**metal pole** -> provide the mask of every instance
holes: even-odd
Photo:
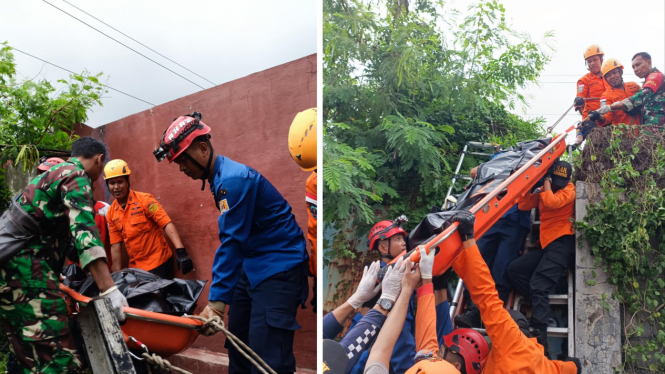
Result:
[[[449,310],[449,316],[452,322],[452,320],[456,309],[464,287],[463,284],[463,280],[460,278],[456,288],[452,303]]]
[[[458,163],[454,174],[453,179],[448,191],[442,207],[445,210],[447,206],[449,196],[451,195],[454,185],[457,180],[457,176],[461,168],[462,163],[465,155],[468,148],[468,142],[467,142],[464,147],[462,153],[462,154]]]

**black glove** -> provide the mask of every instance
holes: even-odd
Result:
[[[459,222],[458,231],[463,242],[464,241],[474,238],[474,233],[475,215],[467,211],[462,210],[455,213],[455,215],[451,218],[452,222]]]
[[[585,104],[584,98],[580,97],[575,97],[574,101],[574,105],[579,107],[580,106],[584,106]]]
[[[577,373],[580,374],[582,373],[582,367],[581,362],[578,358],[574,357],[568,357],[562,361],[567,362],[574,362],[577,368]]]
[[[434,290],[438,290],[447,289],[450,277],[452,273],[452,267],[445,272],[441,275],[432,277],[432,281]]]
[[[596,121],[598,121],[601,117],[601,115],[596,111],[590,111],[589,110],[588,115],[589,120]]]
[[[189,257],[185,248],[176,248],[176,257],[178,268],[182,273],[184,275],[192,271],[193,269],[193,263],[190,257]]]

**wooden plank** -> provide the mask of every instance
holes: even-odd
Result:
[[[118,322],[113,313],[110,300],[103,298],[99,298],[93,300],[88,306],[82,309],[76,319],[79,325],[86,349],[93,374],[136,374],[135,370],[133,365]]]

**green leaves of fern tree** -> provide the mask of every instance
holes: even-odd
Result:
[[[442,1],[360,0],[323,0],[323,49],[324,53],[323,102],[324,149],[323,172],[323,224],[350,222],[358,238],[364,237],[376,221],[406,214],[410,219],[407,229],[413,228],[433,206],[442,204],[462,148],[466,141],[497,141],[510,145],[518,141],[541,136],[543,119],[525,120],[509,111],[517,102],[526,103],[519,90],[536,80],[549,59],[548,34],[541,43],[533,42],[529,36],[512,30],[505,20],[505,10],[498,0],[482,1],[462,12],[450,8]],[[468,157],[461,172],[466,172],[480,161]]]

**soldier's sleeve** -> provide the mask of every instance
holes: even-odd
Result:
[[[161,228],[163,228],[172,221],[161,205],[153,195],[148,194],[145,200],[143,201],[145,214],[152,220]]]
[[[638,92],[634,95],[622,101],[627,107],[626,112],[630,111],[635,107],[642,105],[653,97],[654,93],[650,88],[644,88]]]
[[[81,171],[75,171],[65,177],[60,184],[60,190],[61,196],[64,206],[64,214],[69,217],[70,229],[80,259],[81,267],[85,269],[88,264],[98,259],[102,259],[106,260],[106,255],[99,230],[94,219],[94,212],[93,203],[91,197],[91,189],[90,180],[82,169]]]

